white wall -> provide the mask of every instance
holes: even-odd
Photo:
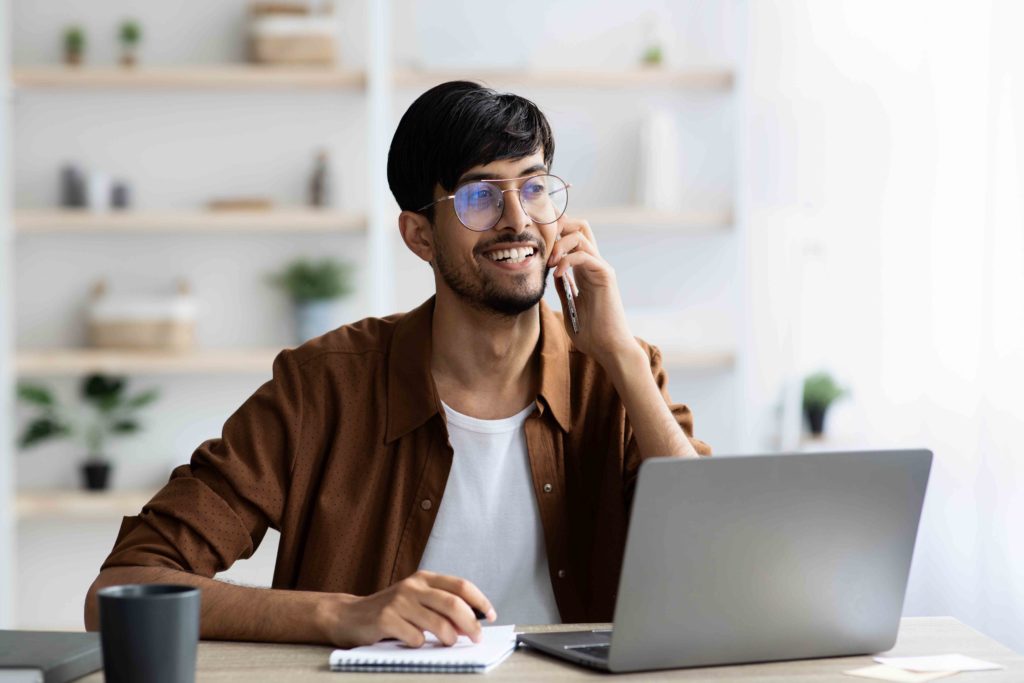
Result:
[[[830,416],[833,438],[851,445],[926,446],[934,450],[935,458],[905,609],[908,615],[950,614],[1018,649],[1024,649],[1024,546],[1020,542],[1024,469],[1014,447],[1024,419],[1019,392],[1024,373],[1024,248],[1021,197],[1021,107],[1024,103],[1024,62],[1016,29],[1022,18],[1019,3],[856,2],[751,2],[747,142],[750,202],[751,276],[755,344],[751,399],[763,439],[770,443],[774,405],[786,381],[823,366],[830,369],[851,387],[853,395]]]
[[[9,435],[13,425],[11,404],[12,398],[7,391],[0,391],[0,628],[9,628],[13,621],[14,613],[11,601],[3,598],[13,593],[14,549],[15,525],[13,511],[14,483],[13,446]],[[13,302],[11,290],[11,252],[13,229],[10,219],[10,167],[8,155],[2,154],[0,158],[0,387],[11,386],[12,360],[11,352],[13,341],[10,330]],[[7,2],[0,2],[0,140],[10,140],[10,123],[9,62],[8,51],[3,47],[8,44],[10,27]]]

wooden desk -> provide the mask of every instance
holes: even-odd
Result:
[[[461,680],[495,683],[507,681],[553,681],[593,679],[607,682],[627,679],[649,681],[753,681],[815,683],[829,681],[852,683],[866,679],[845,676],[840,672],[873,664],[870,656],[866,656],[623,674],[610,678],[607,674],[589,670],[521,648],[497,668],[482,677],[475,675],[357,674],[331,672],[328,668],[329,647],[204,641],[199,646],[197,682],[223,682],[268,683],[317,681],[338,683],[351,680],[362,680],[380,683],[395,681],[403,683]],[[952,618],[951,617],[904,618],[897,644],[890,654],[899,656],[959,653],[1005,665],[1006,670],[960,674],[948,680],[952,683],[1024,681],[1024,657]],[[524,631],[572,630],[581,626],[525,627]],[[103,679],[99,672],[81,679],[79,683],[100,683]]]

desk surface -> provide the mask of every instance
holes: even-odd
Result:
[[[470,674],[459,680],[496,683],[504,681],[540,681],[598,679],[606,681],[633,679],[648,681],[682,680],[751,681],[814,683],[829,681],[849,683],[864,679],[845,676],[840,672],[873,664],[870,656],[866,656],[622,674],[613,677],[557,660],[521,647],[504,663],[483,677]],[[197,681],[261,683],[364,680],[377,682],[449,681],[460,677],[451,675],[373,674],[334,673],[327,668],[331,647],[204,641],[199,646]],[[982,682],[995,683],[1024,680],[1024,657],[952,618],[946,617],[903,618],[897,644],[890,654],[901,656],[958,653],[1001,664],[1008,668],[1000,671],[963,673],[947,680],[958,683]],[[558,626],[524,627],[522,631],[573,630],[588,626]],[[102,674],[96,673],[80,679],[78,683],[102,683]]]

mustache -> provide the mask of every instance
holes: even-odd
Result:
[[[537,248],[539,252],[544,253],[546,249],[546,244],[542,238],[527,232],[523,232],[516,235],[511,235],[505,234],[501,235],[492,241],[477,248],[476,252],[481,253],[493,247],[504,243],[517,244],[531,244]]]

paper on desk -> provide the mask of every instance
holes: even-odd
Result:
[[[910,671],[924,672],[951,671],[955,672],[968,671],[979,671],[1003,669],[1003,666],[958,654],[949,654],[945,655],[910,657],[874,657],[874,661]]]
[[[421,648],[411,648],[398,641],[383,641],[373,645],[354,648],[347,650],[337,649],[331,653],[329,661],[331,670],[408,671],[486,671],[501,663],[516,647],[515,625],[482,627],[481,642],[473,643],[467,636],[461,636],[454,645],[447,647],[440,643],[433,634],[426,633],[426,642]]]
[[[877,680],[890,681],[898,683],[923,683],[955,674],[959,671],[915,672],[883,664],[878,664],[858,669],[842,672],[847,675]]]

